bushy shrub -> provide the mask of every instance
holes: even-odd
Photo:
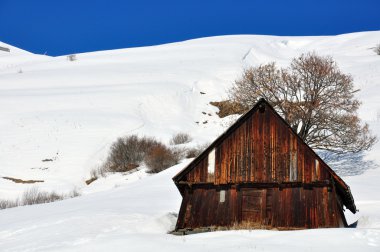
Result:
[[[106,163],[106,170],[114,172],[125,172],[131,170],[135,168],[143,161],[146,154],[150,152],[153,148],[161,144],[153,138],[149,137],[139,137],[136,135],[132,135],[122,138],[118,138],[116,142],[112,144],[110,151],[109,156]]]
[[[173,135],[170,141],[170,144],[173,145],[177,145],[187,143],[192,141],[192,137],[187,133],[178,133],[174,135]]]
[[[181,157],[181,152],[176,152],[162,144],[160,144],[151,149],[149,153],[148,152],[144,160],[151,173],[157,173],[166,169],[178,163]]]
[[[187,156],[188,149],[184,147],[178,146],[171,147],[171,148],[151,137],[138,137],[136,134],[122,138],[118,138],[117,141],[112,144],[106,163],[102,169],[102,171],[118,172],[126,172],[135,169],[143,162],[144,162],[151,173],[157,173],[179,163],[179,161]],[[180,133],[173,136],[171,143],[175,145],[191,141],[190,135],[184,133]],[[86,182],[88,184],[94,181],[98,176],[99,172],[95,171],[91,171],[91,179]]]

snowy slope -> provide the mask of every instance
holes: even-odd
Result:
[[[380,197],[376,193],[380,179],[380,169],[368,170],[363,175],[344,178],[351,187],[360,213],[359,229],[337,229],[288,232],[264,231],[235,231],[180,237],[174,237],[165,233],[173,227],[175,219],[171,213],[178,211],[181,198],[170,178],[186,164],[181,164],[157,175],[149,176],[141,172],[127,176],[114,175],[86,186],[83,181],[89,177],[90,170],[97,167],[105,159],[110,145],[117,137],[129,134],[136,134],[154,136],[167,142],[173,133],[189,131],[197,143],[210,142],[222,132],[225,124],[214,113],[218,110],[208,102],[222,100],[226,95],[226,91],[245,66],[275,61],[284,66],[288,64],[291,58],[308,51],[332,55],[337,61],[342,70],[353,75],[356,86],[362,90],[357,95],[363,102],[360,112],[361,118],[369,123],[375,134],[380,135],[380,57],[374,53],[372,48],[379,43],[380,32],[364,32],[336,36],[314,37],[283,37],[250,35],[213,37],[157,46],[77,54],[77,61],[68,61],[66,56],[52,57],[37,55],[12,48],[10,53],[0,51],[0,152],[0,177],[6,176],[24,179],[41,179],[46,182],[37,184],[41,189],[65,192],[77,188],[85,194],[81,197],[50,204],[16,208],[0,211],[0,247],[6,251],[102,251],[111,249],[115,251],[147,251],[152,249],[169,251],[188,250],[226,250],[234,249],[274,251],[281,245],[285,251],[304,250],[317,251],[344,244],[337,250],[354,251],[361,249],[379,252],[380,238]],[[0,179],[0,198],[15,198],[32,185],[23,185]],[[365,159],[380,164],[380,143],[373,150],[365,155]],[[46,158],[54,161],[43,162]]]
[[[353,187],[357,205],[360,210],[361,217],[359,221],[359,227],[355,229],[325,229],[294,231],[271,231],[265,230],[243,231],[225,231],[184,236],[184,237],[167,234],[174,227],[176,218],[173,214],[178,212],[181,198],[171,179],[188,161],[156,175],[116,188],[103,192],[95,193],[72,199],[48,204],[22,207],[0,211],[0,246],[3,251],[157,251],[175,252],[180,251],[277,251],[322,251],[379,251],[380,241],[380,198],[373,186],[380,180],[379,172],[374,170],[370,171],[367,176],[353,177],[348,181]]]
[[[33,65],[41,61],[45,62],[50,57],[46,56],[33,54],[24,50],[18,48],[2,42],[0,40],[0,47],[5,49],[9,49],[9,52],[0,49],[0,70],[1,74],[8,73],[13,73],[22,72],[22,68],[25,66]]]
[[[2,135],[0,143],[0,175],[24,179],[41,179],[46,181],[39,186],[50,190],[65,191],[70,190],[74,187],[83,187],[91,169],[95,168],[104,160],[109,146],[117,137],[129,134],[153,135],[166,142],[173,133],[181,131],[190,132],[199,143],[208,142],[215,138],[223,129],[215,113],[216,109],[208,102],[222,99],[231,83],[239,74],[244,66],[272,61],[276,61],[283,65],[288,64],[289,60],[303,52],[314,50],[321,54],[331,54],[338,62],[340,67],[346,72],[353,74],[357,86],[362,90],[358,95],[365,100],[361,110],[362,118],[368,121],[377,121],[379,110],[376,85],[380,81],[379,60],[371,48],[377,44],[380,32],[366,32],[327,37],[224,36],[200,39],[158,46],[107,51],[79,54],[76,61],[68,61],[66,57],[51,57],[36,55],[12,48],[10,53],[0,52],[0,128]],[[0,187],[0,198],[8,197],[16,197],[28,186],[16,185],[10,181],[1,181],[4,186]],[[45,159],[53,159],[53,162],[41,162]],[[211,117],[202,112],[212,113]]]

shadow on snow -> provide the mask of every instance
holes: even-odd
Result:
[[[369,169],[374,169],[380,167],[372,160],[365,160],[365,152],[354,153],[344,154],[338,154],[327,151],[319,151],[318,154],[339,176],[352,176],[359,175],[363,173]]]

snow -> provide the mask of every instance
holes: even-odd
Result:
[[[16,199],[29,187],[36,186],[42,190],[66,193],[76,188],[83,196],[54,203],[20,207],[0,211],[0,247],[2,251],[224,251],[238,250],[277,251],[322,251],[380,251],[380,197],[379,193],[380,169],[366,166],[369,161],[377,166],[380,162],[380,143],[364,155],[362,175],[342,177],[351,188],[359,213],[353,216],[346,212],[349,223],[359,219],[357,229],[326,229],[291,231],[271,231],[267,230],[214,232],[181,237],[167,234],[174,226],[181,201],[181,197],[171,178],[191,160],[185,161],[156,175],[147,174],[144,167],[131,174],[113,174],[98,180],[87,186],[84,181],[90,178],[90,171],[97,168],[106,158],[110,144],[118,137],[130,134],[154,136],[167,143],[172,135],[179,132],[189,132],[194,139],[191,145],[203,144],[211,141],[225,129],[228,119],[221,120],[216,116],[217,108],[209,105],[209,101],[218,101],[226,97],[226,91],[244,67],[274,61],[283,66],[287,65],[292,57],[313,50],[322,55],[332,55],[344,73],[352,73],[356,87],[361,89],[356,95],[363,102],[360,112],[361,118],[368,123],[375,134],[380,134],[380,57],[374,53],[372,48],[379,43],[380,31],[318,37],[285,37],[250,35],[219,36],[157,46],[77,54],[77,61],[69,61],[66,56],[54,57],[33,54],[0,42],[0,46],[11,48],[10,53],[0,51],[0,152],[0,177],[45,180],[35,185],[18,184],[0,178],[0,199]]]
[[[217,250],[224,251],[239,250],[276,251],[280,249],[286,251],[324,251],[332,249],[338,251],[379,251],[380,239],[380,200],[372,186],[378,181],[379,171],[371,170],[367,178],[351,177],[349,183],[356,186],[358,190],[353,187],[361,215],[358,229],[325,229],[294,231],[271,231],[265,230],[243,231],[225,231],[183,236],[175,236],[166,233],[174,228],[176,218],[173,214],[178,211],[181,198],[171,178],[191,160],[187,161],[162,172],[137,181],[101,192],[88,194],[68,200],[47,204],[22,207],[0,211],[0,222],[2,228],[0,232],[0,245],[4,251],[180,251],[208,251]],[[375,172],[378,176],[373,178],[371,172]],[[359,189],[366,188],[368,183],[372,184],[369,189]]]

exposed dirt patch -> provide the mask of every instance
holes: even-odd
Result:
[[[88,185],[95,181],[96,179],[97,181],[97,177],[93,177],[89,179],[84,182]]]
[[[15,183],[30,184],[42,182],[44,182],[44,180],[25,180],[9,177],[1,177],[4,179],[10,180],[14,182]]]
[[[223,100],[225,101],[215,102],[210,102],[211,105],[216,106],[219,110],[220,111],[216,114],[221,118],[235,114],[242,114],[244,113],[249,109],[239,103],[230,101],[231,100]]]
[[[37,170],[35,169],[40,170],[44,171],[49,169],[49,167],[33,167],[29,169],[33,170]]]

